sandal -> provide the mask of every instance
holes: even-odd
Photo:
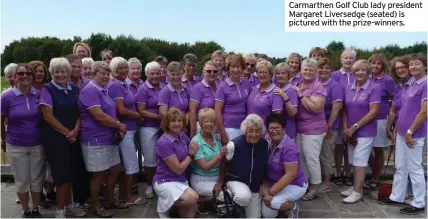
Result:
[[[332,182],[338,186],[343,186],[344,184],[343,177],[341,176],[335,176],[332,181],[334,181]]]
[[[379,182],[372,181],[368,182],[368,183],[364,185],[364,189],[371,189],[369,190],[377,189],[380,185],[380,183]]]
[[[128,202],[125,204],[130,205],[139,205],[143,204],[147,202],[147,200],[140,197],[136,197],[134,201],[132,202]]]
[[[317,192],[313,192],[309,191],[303,196],[302,196],[301,200],[305,201],[309,201],[317,198],[318,197],[316,193]]]
[[[118,200],[114,200],[110,202],[106,205],[107,210],[108,209],[125,209],[129,208],[129,205],[123,201]]]
[[[106,211],[103,207],[99,207],[92,212],[97,216],[101,218],[110,218],[114,215],[112,214],[114,213]]]

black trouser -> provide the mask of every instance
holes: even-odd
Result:
[[[73,144],[72,151],[72,167],[73,173],[72,184],[73,200],[75,203],[84,204],[87,200],[90,195],[89,180],[90,182],[91,173],[86,171],[86,167],[83,160],[80,142],[78,142]]]

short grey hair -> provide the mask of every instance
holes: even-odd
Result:
[[[83,58],[82,61],[82,65],[89,64],[92,66],[92,65],[94,62],[94,60],[92,58],[88,57],[87,58]]]
[[[204,65],[203,69],[204,69],[208,66],[213,66],[217,68],[218,70],[219,68],[216,62],[215,62],[211,60],[207,61]]]
[[[94,75],[101,70],[104,70],[110,73],[111,73],[111,70],[109,64],[103,61],[97,61],[95,62],[91,65],[92,75]]]
[[[361,59],[357,61],[352,65],[351,70],[351,72],[355,74],[355,72],[361,69],[363,65],[366,65],[367,67],[367,73],[370,74],[371,74],[372,70],[372,65],[369,61],[362,59]]]
[[[261,61],[257,62],[256,67],[256,72],[257,72],[265,68],[267,68],[271,76],[273,74],[272,67],[272,63],[266,60],[259,60]]]
[[[8,77],[9,73],[13,71],[17,71],[16,70],[18,66],[16,63],[11,63],[7,65],[4,69],[4,73],[5,77]]]
[[[183,65],[187,63],[188,62],[192,63],[196,63],[197,65],[198,59],[196,55],[191,53],[188,53],[184,55],[183,58]]]
[[[148,76],[149,71],[154,69],[157,70],[161,71],[161,66],[158,62],[154,61],[150,61],[152,62],[147,63],[144,70],[145,71],[145,75]]]
[[[131,57],[128,61],[128,65],[130,66],[132,64],[136,64],[141,68],[142,68],[142,64],[140,60],[138,58],[134,57],[132,59]]]
[[[255,114],[249,114],[241,124],[240,128],[241,130],[241,132],[244,136],[246,133],[248,128],[252,126],[256,126],[256,127],[260,128],[262,136],[263,135],[264,135],[266,129],[265,128],[264,122],[262,118],[259,115]]]
[[[315,59],[311,58],[306,58],[308,59],[304,59],[302,62],[301,67],[301,71],[303,71],[303,68],[306,64],[306,66],[313,67],[315,71],[318,69],[318,63]]]
[[[257,60],[256,56],[252,53],[248,53],[241,56],[245,59],[243,60],[251,60],[255,62],[257,61]]]
[[[274,74],[279,71],[281,70],[285,70],[289,75],[291,72],[291,67],[287,64],[288,63],[282,62],[278,64],[277,64],[274,69]]]
[[[55,70],[55,69],[62,68],[68,72],[69,73],[71,73],[72,69],[71,65],[67,58],[61,57],[55,57],[57,58],[52,58],[50,61],[49,67],[49,71],[51,74],[52,75]]]
[[[117,74],[116,70],[119,65],[124,65],[128,66],[128,64],[127,60],[122,57],[117,56],[113,58],[110,62],[111,76],[115,78],[116,76],[117,78]]]
[[[357,54],[356,50],[350,48],[346,48],[341,54],[340,58],[342,58],[342,56],[348,53],[352,55],[354,58],[355,61]]]

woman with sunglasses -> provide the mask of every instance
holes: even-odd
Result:
[[[247,54],[245,54],[241,57],[243,57],[245,61],[245,63],[242,77],[248,79],[252,88],[256,86],[260,83],[257,77],[255,70],[257,59],[255,55],[251,53]]]

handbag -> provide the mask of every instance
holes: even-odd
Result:
[[[224,203],[217,203],[216,193],[214,189],[213,192],[213,199],[212,199],[215,210],[216,210],[217,218],[245,218],[245,208],[235,203],[227,190],[226,184],[223,184],[222,189],[224,196]]]

